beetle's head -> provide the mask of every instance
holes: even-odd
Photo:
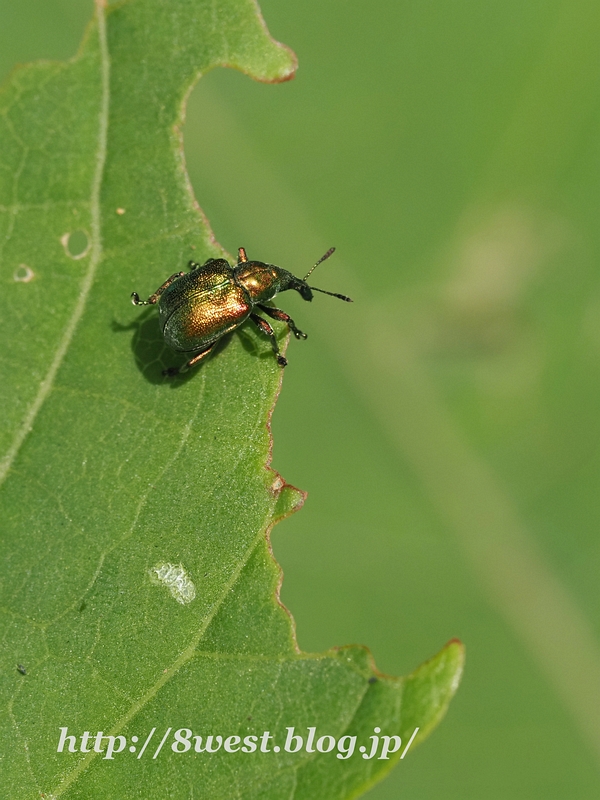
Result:
[[[313,300],[313,293],[311,289],[308,285],[305,280],[300,279],[285,270],[281,270],[282,274],[282,286],[280,291],[290,290],[294,290],[298,292],[304,300],[309,301]]]
[[[306,280],[315,268],[333,253],[335,248],[331,248],[311,269],[304,279],[298,278],[288,271],[278,266],[256,261],[245,260],[245,251],[241,248],[244,258],[241,258],[234,270],[235,279],[248,293],[254,303],[265,302],[272,299],[276,294],[288,290],[296,290],[304,300],[309,301],[313,300],[313,291],[318,291],[351,303],[351,299],[345,296],[309,286]]]

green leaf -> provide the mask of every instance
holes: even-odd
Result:
[[[17,70],[0,98],[0,260],[5,348],[0,359],[2,571],[0,575],[0,718],[1,788],[5,797],[123,798],[154,797],[350,798],[365,790],[398,760],[416,728],[419,742],[441,718],[458,683],[463,661],[462,645],[454,641],[406,679],[379,675],[366,649],[354,646],[317,655],[298,652],[291,619],[278,600],[279,572],[268,545],[271,525],[300,506],[304,497],[271,470],[269,420],[282,376],[268,344],[254,330],[240,329],[202,368],[177,381],[164,380],[160,371],[176,359],[163,345],[154,309],[139,312],[128,304],[132,289],[146,296],[189,261],[223,254],[192,196],[183,163],[181,133],[185,97],[198,76],[215,66],[233,66],[262,81],[283,81],[293,76],[295,56],[270,38],[252,0],[182,1],[138,0],[98,9],[78,55],[66,64],[36,64]],[[263,736],[270,752],[184,752],[189,736]],[[290,727],[305,741],[310,727],[320,736],[356,737],[356,753],[287,752],[283,745]],[[403,745],[390,758],[366,758],[377,727],[384,736],[400,735]],[[97,732],[114,737],[115,755],[90,749]],[[76,752],[57,752],[60,728],[67,728]],[[231,186],[252,202],[252,188]],[[154,729],[153,737],[140,759],[141,745]],[[152,757],[169,728],[163,751]]]

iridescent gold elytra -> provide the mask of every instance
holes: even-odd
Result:
[[[244,248],[239,248],[238,263],[233,267],[223,258],[208,260],[201,266],[193,261],[189,262],[190,272],[176,272],[145,301],[140,301],[138,294],[133,291],[131,298],[134,305],[158,305],[160,322],[166,343],[175,351],[193,355],[182,367],[172,367],[163,371],[164,375],[173,376],[186,371],[206,357],[219,339],[249,319],[269,338],[279,365],[286,366],[287,360],[282,356],[271,324],[252,309],[257,307],[271,318],[285,322],[297,339],[306,339],[307,335],[298,329],[292,319],[282,310],[265,304],[279,293],[291,289],[297,290],[304,300],[312,301],[314,290],[352,303],[349,297],[309,286],[306,281],[314,269],[335,252],[333,247],[319,259],[302,280],[280,267],[258,261],[249,261]]]

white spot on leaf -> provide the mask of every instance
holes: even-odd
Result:
[[[171,594],[176,601],[183,605],[191,603],[195,599],[196,593],[195,585],[185,570],[182,564],[176,565],[169,563],[162,563],[153,567],[150,571],[150,576],[153,583],[159,585],[163,585],[168,588]]]

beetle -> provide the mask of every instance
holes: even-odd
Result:
[[[284,368],[288,361],[281,353],[271,324],[253,309],[257,308],[273,319],[285,322],[297,339],[306,339],[307,335],[298,329],[289,315],[282,310],[265,304],[280,292],[292,289],[297,291],[305,301],[312,301],[314,290],[352,303],[350,297],[309,286],[306,281],[315,268],[333,254],[335,248],[331,248],[320,258],[303,279],[299,279],[283,268],[259,261],[249,261],[244,248],[239,247],[237,264],[233,267],[223,258],[210,258],[202,265],[189,261],[190,272],[175,272],[146,301],[141,301],[137,292],[132,292],[131,299],[134,305],[157,305],[162,332],[166,342],[173,350],[192,355],[182,367],[173,367],[163,370],[163,375],[171,377],[190,369],[208,356],[219,339],[249,319],[269,338],[278,364]]]

